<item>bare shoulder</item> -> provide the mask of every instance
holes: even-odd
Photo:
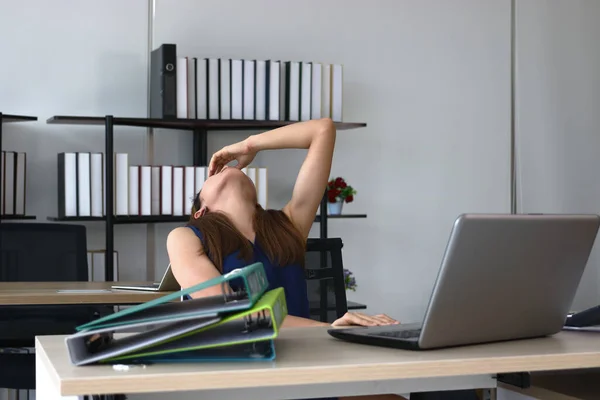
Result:
[[[197,252],[198,250],[203,248],[202,243],[191,229],[186,227],[177,227],[170,232],[167,237],[166,246],[169,253],[175,252],[188,251],[192,251]]]
[[[172,230],[167,237],[167,250],[170,263],[175,277],[182,288],[188,288],[219,276],[219,272],[204,251],[202,241],[198,238],[193,230],[187,227],[179,227]],[[211,295],[221,294],[221,290],[220,285],[191,294],[193,298]]]
[[[292,225],[296,227],[299,230],[305,240],[309,236],[310,228],[307,230],[300,222],[296,220],[292,210],[288,202],[288,204],[280,210],[288,218]]]

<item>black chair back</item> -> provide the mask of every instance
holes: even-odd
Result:
[[[88,276],[86,232],[85,226],[65,224],[39,223],[1,223],[0,228],[0,281],[9,282],[78,281],[88,281]],[[112,308],[99,305],[15,305],[0,307],[0,347],[25,347],[32,346],[36,335],[47,335],[72,333],[77,326],[93,319],[113,312]]]
[[[333,309],[335,310],[335,318],[340,318],[347,312],[348,308],[347,303],[342,254],[343,243],[341,238],[324,238],[322,239],[308,239],[307,244],[307,256],[305,274],[307,281],[318,281],[319,285],[319,290],[318,300],[311,303],[311,313],[315,311],[319,314],[319,320],[323,322],[332,322],[328,312]],[[330,295],[333,291],[333,299],[330,300]]]
[[[37,223],[1,223],[0,228],[0,281],[6,282],[49,281],[88,281],[86,230],[85,226],[65,224]]]
[[[45,223],[0,223],[0,281],[8,282],[75,281],[88,281],[86,230],[85,226]],[[33,347],[35,335],[69,334],[74,332],[76,327],[93,319],[112,312],[111,308],[100,306],[76,305],[39,305],[31,306],[16,305],[0,307],[0,348]],[[33,355],[19,351],[15,354],[0,353],[0,367],[10,365],[12,374],[0,374],[0,387],[16,389],[35,389],[35,364]]]

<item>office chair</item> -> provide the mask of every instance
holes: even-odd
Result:
[[[314,261],[307,258],[305,273],[307,281],[319,280],[319,318],[321,322],[332,322],[328,316],[330,307],[329,295],[330,291],[327,289],[332,282],[335,305],[335,311],[336,319],[342,317],[348,310],[344,275],[343,270],[342,251],[343,243],[340,238],[324,238],[322,239],[308,239],[307,244],[307,253],[319,253],[318,261]]]
[[[47,281],[88,281],[86,230],[84,226],[64,224],[38,223],[0,223],[0,281],[8,282]],[[35,389],[35,363],[33,354],[28,354],[21,351],[6,353],[7,349],[34,347],[34,339],[36,335],[49,335],[73,333],[76,326],[113,311],[109,307],[80,305],[51,305],[19,306],[0,306],[0,347],[5,349],[0,355],[0,370],[12,372],[0,374],[0,387],[12,389]]]

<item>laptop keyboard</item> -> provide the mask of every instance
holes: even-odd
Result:
[[[379,332],[370,334],[370,336],[379,336],[395,338],[406,339],[416,338],[420,336],[421,329],[399,329],[397,330],[392,330]]]

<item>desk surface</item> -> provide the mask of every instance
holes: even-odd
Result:
[[[392,379],[431,378],[524,371],[555,370],[600,367],[600,334],[585,332],[562,332],[552,337],[455,348],[431,351],[406,351],[347,343],[330,337],[326,332],[326,327],[283,329],[276,343],[277,359],[273,362],[173,364],[167,365],[132,366],[128,371],[116,371],[110,366],[93,366],[75,367],[70,363],[64,342],[64,336],[37,337],[36,342],[36,354],[61,395],[73,395],[117,393],[138,393],[189,390],[238,389],[266,386],[308,385],[322,383],[374,382]]]
[[[5,305],[55,305],[78,304],[108,304],[113,305],[124,304],[136,304],[148,301],[165,295],[170,292],[150,292],[115,290],[110,289],[114,282],[0,282],[0,306]],[[149,282],[117,282],[121,285],[142,284],[149,284]],[[72,292],[59,292],[59,290],[64,290]]]

